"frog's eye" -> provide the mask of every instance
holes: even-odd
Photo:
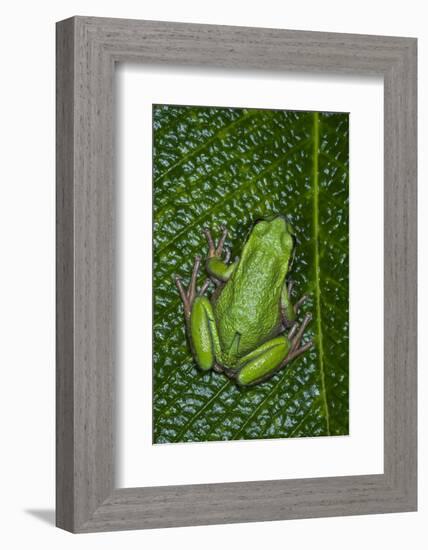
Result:
[[[253,230],[256,235],[261,236],[265,234],[268,230],[269,226],[268,222],[264,221],[260,221],[256,223]]]

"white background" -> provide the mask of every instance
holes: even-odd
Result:
[[[118,321],[119,341],[118,369],[119,373],[119,463],[117,485],[128,487],[257,480],[383,473],[383,82],[381,78],[293,75],[279,77],[273,74],[235,73],[217,71],[171,70],[134,65],[122,66],[117,72],[118,107],[117,111],[119,215],[119,295],[120,313]],[[150,201],[152,181],[152,103],[256,107],[267,108],[349,112],[350,126],[350,435],[331,438],[309,438],[152,445],[152,374],[151,325],[152,291],[147,269],[151,262],[152,205]],[[169,468],[172,463],[180,464],[180,468]],[[219,468],[217,464],[228,464],[227,468]],[[367,303],[372,305],[367,316]]]
[[[142,2],[102,0],[16,2],[3,5],[0,39],[2,43],[1,130],[1,169],[0,230],[2,261],[0,292],[1,331],[0,362],[3,374],[0,397],[2,485],[0,511],[2,522],[0,539],[4,548],[38,547],[46,549],[149,548],[229,548],[237,545],[259,550],[262,546],[341,549],[373,548],[379,545],[392,549],[426,548],[427,501],[428,491],[426,468],[420,468],[420,504],[418,513],[173,529],[141,532],[112,533],[74,536],[52,528],[54,496],[54,72],[54,22],[73,14],[155,19],[329,31],[418,36],[420,57],[419,97],[420,151],[419,160],[420,208],[423,213],[427,207],[427,162],[424,157],[428,144],[427,126],[428,116],[427,48],[428,36],[424,3],[419,0],[401,2],[362,0],[353,2],[308,0],[304,2],[227,0],[213,2],[161,0]],[[427,431],[428,404],[420,398],[420,465],[428,462]],[[420,351],[419,394],[425,399],[428,381],[426,348],[422,345]],[[427,332],[427,286],[420,287],[420,335]],[[420,274],[422,282],[428,279],[425,238],[421,238]],[[420,235],[427,234],[426,217],[421,216]]]

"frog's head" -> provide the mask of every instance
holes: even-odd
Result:
[[[293,248],[293,238],[294,232],[291,226],[284,216],[277,216],[257,221],[254,225],[249,236],[248,241],[260,249],[267,249],[279,256],[289,258]]]

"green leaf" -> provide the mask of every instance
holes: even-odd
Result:
[[[339,435],[348,434],[348,115],[344,113],[319,113],[295,111],[155,105],[153,109],[154,147],[154,354],[153,443]],[[214,372],[204,373],[198,370],[190,353],[186,338],[182,306],[172,278],[175,273],[188,282],[195,254],[205,255],[207,250],[203,229],[207,225],[217,236],[223,223],[231,231],[227,242],[232,249],[232,257],[239,254],[246,234],[254,220],[278,213],[286,214],[296,232],[296,256],[292,269],[295,299],[305,294],[310,295],[301,312],[312,311],[313,320],[308,328],[306,339],[313,338],[316,346],[268,381],[248,389],[240,389],[223,376]],[[199,283],[203,282],[205,274],[201,272]]]

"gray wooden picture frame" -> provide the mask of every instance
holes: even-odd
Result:
[[[417,394],[416,361],[417,313],[416,268],[417,264],[416,219],[417,109],[416,38],[359,35],[83,17],[74,17],[57,23],[57,412],[56,481],[57,526],[73,532],[86,532],[362,514],[413,511],[417,508]],[[327,72],[358,75],[381,75],[384,79],[384,435],[384,473],[374,475],[117,489],[114,484],[115,452],[114,398],[115,394],[115,331],[114,320],[115,272],[114,91],[114,70],[117,62],[274,71]]]

